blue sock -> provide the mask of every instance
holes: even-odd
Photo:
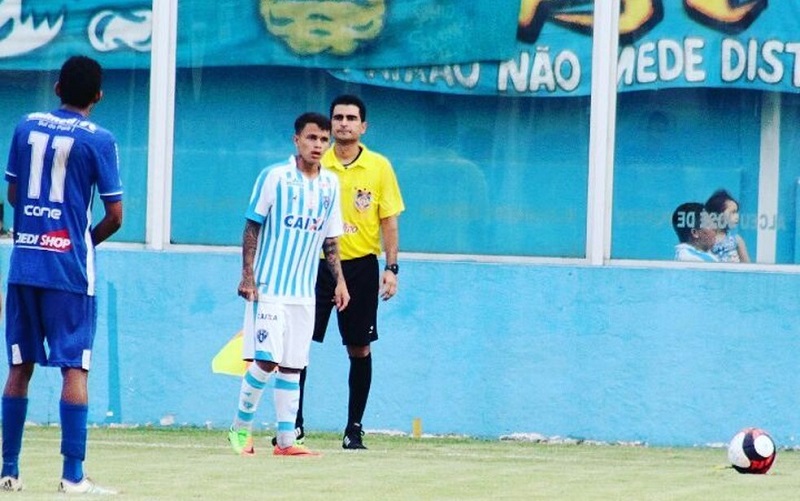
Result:
[[[72,482],[79,482],[84,478],[83,463],[85,458],[87,435],[88,405],[72,404],[61,400],[60,405],[60,415],[62,432],[61,445],[61,452],[64,458],[62,478]]]
[[[19,478],[19,457],[21,449],[22,438],[27,411],[28,399],[15,397],[2,397],[2,450],[3,464],[0,476],[10,476]]]

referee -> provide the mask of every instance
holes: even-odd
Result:
[[[321,161],[322,165],[337,175],[340,183],[344,233],[340,238],[340,252],[343,272],[351,298],[348,308],[337,312],[338,328],[350,361],[348,413],[342,443],[343,449],[364,449],[362,421],[369,395],[372,378],[372,361],[370,344],[378,339],[377,314],[379,299],[388,300],[396,294],[398,282],[398,216],[405,208],[392,164],[385,157],[368,149],[361,141],[361,136],[367,131],[366,106],[358,96],[342,95],[333,100],[330,109],[334,145],[324,155]],[[327,266],[319,266],[316,288],[316,314],[313,340],[323,342],[333,306],[334,281]],[[303,392],[307,369],[301,372],[301,396],[295,431],[298,442],[304,438],[303,417]],[[381,253],[381,242],[385,256],[385,266],[381,272],[378,259]]]

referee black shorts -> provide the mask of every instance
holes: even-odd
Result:
[[[379,294],[379,268],[377,256],[371,254],[363,257],[342,261],[343,272],[350,296],[350,301],[346,309],[336,314],[343,345],[354,346],[366,346],[379,338],[376,325]],[[313,340],[319,342],[323,341],[328,326],[331,313],[335,307],[334,294],[336,284],[324,258],[319,265],[316,287],[316,310]]]

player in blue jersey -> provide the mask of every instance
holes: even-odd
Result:
[[[264,169],[257,178],[245,216],[242,275],[237,293],[246,300],[243,336],[243,359],[252,362],[242,380],[237,411],[228,435],[233,451],[245,455],[254,455],[252,432],[253,418],[267,382],[274,373],[274,404],[277,417],[277,440],[272,454],[291,456],[313,456],[318,454],[295,442],[295,422],[299,401],[299,372],[307,365],[315,314],[315,284],[321,249],[336,283],[334,302],[340,312],[348,305],[349,295],[342,273],[337,239],[343,232],[339,184],[336,175],[321,168],[320,159],[329,145],[331,125],[325,115],[305,112],[296,119],[294,141],[297,153],[284,162]]]
[[[61,101],[61,107],[48,113],[33,113],[25,116],[17,126],[12,139],[5,176],[8,186],[7,200],[14,208],[14,244],[10,259],[6,313],[6,341],[9,371],[2,399],[2,450],[3,460],[0,489],[14,492],[23,489],[18,464],[27,409],[29,384],[36,364],[60,368],[63,381],[59,407],[61,427],[62,478],[58,488],[60,492],[111,494],[116,492],[97,485],[85,476],[82,465],[86,455],[88,399],[87,382],[96,327],[95,268],[95,247],[116,232],[122,224],[122,193],[116,141],[111,133],[87,119],[101,97],[102,68],[94,59],[75,55],[63,64],[54,91]],[[91,219],[91,208],[96,191],[105,206],[105,216],[93,227]]]

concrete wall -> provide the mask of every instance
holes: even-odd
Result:
[[[800,427],[794,409],[798,386],[796,325],[799,315],[800,276],[780,273],[572,266],[429,262],[404,259],[398,297],[381,305],[379,324],[380,339],[374,346],[374,387],[364,421],[366,428],[410,430],[412,418],[422,417],[425,432],[466,434],[491,437],[519,431],[603,440],[644,441],[651,444],[687,445],[726,441],[742,426],[757,425],[768,429],[781,445],[794,445]],[[236,295],[240,262],[238,252],[199,253],[101,249],[97,256],[100,265],[98,338],[90,381],[92,422],[170,423],[227,427],[235,410],[239,381],[235,377],[211,373],[210,360],[240,328],[243,303]],[[313,345],[307,397],[307,428],[336,431],[345,425],[347,361],[336,332],[330,332],[326,343]],[[58,422],[59,371],[39,368],[34,376],[29,418],[34,421]],[[271,395],[262,400],[259,421],[274,422]],[[7,270],[10,247],[0,246],[3,270]]]

